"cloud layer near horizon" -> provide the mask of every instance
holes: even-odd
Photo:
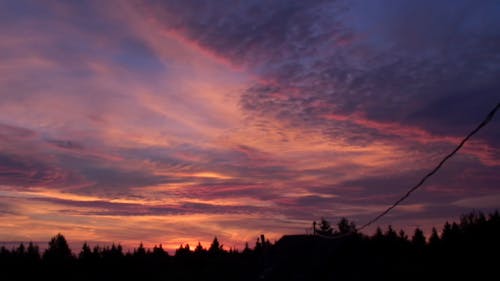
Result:
[[[0,90],[0,224],[0,240],[45,240],[54,233],[63,232],[77,240],[161,243],[171,246],[183,242],[209,241],[216,234],[228,245],[240,246],[263,232],[277,239],[281,234],[305,231],[311,221],[322,216],[334,221],[344,215],[361,224],[385,208],[412,185],[461,140],[499,99],[500,41],[500,5],[494,2],[454,1],[371,1],[275,1],[265,4],[258,1],[225,2],[193,1],[117,1],[80,3],[5,1],[0,5]],[[380,223],[405,227],[419,225],[427,227],[453,218],[473,208],[500,208],[491,198],[499,196],[500,122],[494,120],[422,189]]]

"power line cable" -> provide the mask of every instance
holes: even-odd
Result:
[[[444,157],[435,168],[423,177],[416,185],[411,188],[400,198],[389,207],[377,216],[372,219],[359,228],[359,231],[369,226],[379,220],[397,206],[425,183],[425,181],[433,175],[442,167],[444,163],[460,150],[465,143],[475,134],[492,120],[495,114],[500,107],[500,101],[479,125],[466,136],[453,151]]]
[[[375,217],[356,230],[360,231],[371,225],[389,213],[393,209],[406,199],[415,191],[423,185],[427,179],[434,175],[444,164],[444,163],[459,151],[462,147],[470,138],[491,121],[496,113],[500,107],[500,101],[491,111],[482,122],[463,139],[454,150],[443,158],[436,167],[424,176],[416,185],[412,187],[401,197],[385,210]],[[333,236],[317,235],[321,237],[332,239],[342,238],[355,233],[351,232],[352,233],[346,233],[339,235]]]

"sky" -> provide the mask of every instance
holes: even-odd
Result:
[[[113,242],[132,248],[142,241],[147,246],[161,243],[169,250],[186,243],[208,245],[215,235],[225,247],[242,248],[247,241],[252,245],[261,233],[273,241],[285,234],[308,234],[313,220],[324,218],[334,223],[344,216],[361,226],[389,206],[425,175],[471,131],[500,100],[500,1],[424,0],[325,1],[321,0],[231,1],[148,1],[48,1],[0,0],[0,241],[40,241],[41,246],[59,231],[72,243],[109,244]],[[474,209],[487,212],[500,207],[500,119],[498,115],[435,175],[425,185],[376,224],[406,229],[438,227]]]

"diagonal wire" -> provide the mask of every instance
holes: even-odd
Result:
[[[411,195],[415,191],[422,186],[427,179],[433,175],[442,167],[444,163],[460,150],[465,143],[475,134],[492,120],[495,114],[500,107],[500,101],[479,125],[464,138],[454,150],[443,158],[436,167],[422,178],[416,185],[411,188],[400,198],[389,207],[377,216],[372,219],[359,228],[358,230],[361,230],[369,226],[379,220]]]
[[[500,107],[500,101],[491,111],[482,122],[463,139],[454,150],[443,158],[436,167],[423,177],[416,185],[412,187],[400,198],[385,210],[381,213],[357,229],[357,231],[360,231],[367,227],[371,225],[383,217],[396,207],[403,201],[408,198],[411,194],[423,185],[427,179],[434,175],[443,165],[444,163],[460,150],[465,143],[475,134],[482,128],[488,124],[493,118],[496,113]],[[331,239],[336,239],[343,238],[351,235],[356,233],[354,232],[350,232],[332,236],[321,235],[317,233],[316,235],[324,238]]]

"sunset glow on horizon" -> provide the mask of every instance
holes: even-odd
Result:
[[[17,241],[48,241],[52,235],[63,233],[70,242],[100,244],[122,243],[128,250],[142,241],[147,248],[160,243],[170,251],[183,244],[208,246],[215,235],[226,248],[243,249],[245,241],[252,245],[261,233],[273,241],[285,234],[305,234],[313,221],[323,217],[334,223],[343,216],[361,225],[392,204],[457,145],[500,99],[500,3],[492,1],[262,1],[8,1],[0,1],[0,244]],[[378,223],[411,230],[418,225],[427,231],[474,209],[486,212],[500,208],[500,121],[497,116],[414,195]]]

